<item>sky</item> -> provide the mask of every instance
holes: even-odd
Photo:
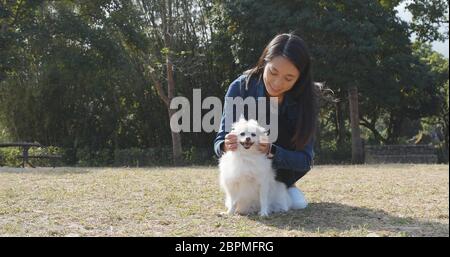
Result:
[[[440,42],[436,41],[432,43],[432,49],[442,54],[447,58],[449,58],[449,41],[448,39],[444,42]],[[395,9],[399,10],[398,11],[398,16],[404,20],[407,21],[411,21],[412,17],[412,15],[404,8],[405,4],[404,3]],[[445,27],[445,26],[445,24],[442,28],[443,31]],[[446,24],[447,27],[449,25],[447,24]]]

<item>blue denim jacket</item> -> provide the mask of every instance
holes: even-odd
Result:
[[[280,146],[273,144],[272,147],[276,147],[276,153],[273,159],[273,168],[277,170],[277,172],[291,172],[304,174],[311,169],[314,157],[313,144],[313,140],[311,140],[302,151],[296,151],[288,150]],[[250,80],[247,90],[245,84],[246,75],[242,75],[231,83],[225,96],[225,102],[224,107],[227,106],[226,97],[256,97],[255,101],[259,97],[267,97],[265,94],[265,87],[262,80],[254,79]],[[287,111],[287,116],[289,121],[288,125],[295,129],[297,116],[297,103],[293,100],[289,94],[285,94],[284,100],[279,108],[280,113],[283,113]],[[225,117],[226,113],[224,108],[223,114],[221,120],[221,125],[218,133],[214,141],[214,148],[215,154],[219,157],[223,154],[221,147],[224,141],[225,135],[229,133],[229,131],[225,131]],[[233,122],[236,122],[236,117],[233,117]],[[291,138],[293,135],[289,135]]]

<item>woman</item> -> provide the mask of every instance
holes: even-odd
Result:
[[[255,67],[247,71],[230,85],[225,98],[245,97],[275,97],[278,103],[278,136],[276,141],[272,143],[260,144],[259,149],[269,157],[273,159],[272,164],[276,172],[276,179],[286,184],[289,193],[294,203],[293,208],[300,209],[307,207],[307,201],[303,193],[294,184],[311,169],[314,157],[313,146],[315,128],[318,110],[316,91],[311,72],[311,62],[307,47],[301,38],[292,34],[281,34],[272,39],[264,50]],[[226,113],[224,112],[221,122],[221,126],[214,143],[215,154],[219,157],[226,151],[233,151],[237,149],[237,137],[225,130],[225,123]],[[233,123],[237,118],[233,117]]]

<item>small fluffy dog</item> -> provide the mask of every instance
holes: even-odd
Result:
[[[248,214],[259,211],[260,216],[267,216],[271,213],[275,212],[288,211],[291,207],[292,203],[285,184],[275,180],[275,172],[271,165],[271,160],[258,150],[258,143],[268,139],[264,128],[258,125],[255,120],[246,121],[243,117],[239,121],[233,124],[231,133],[236,134],[238,139],[238,147],[236,151],[228,151],[219,159],[220,179],[220,185],[226,195],[225,203],[228,214]]]

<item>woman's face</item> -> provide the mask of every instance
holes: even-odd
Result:
[[[299,70],[295,67],[293,63],[286,58],[282,56],[277,56],[269,62],[266,65],[264,69],[263,78],[266,89],[270,97],[279,97],[279,100],[282,100],[284,93],[290,90],[294,85],[298,79],[300,75]]]

